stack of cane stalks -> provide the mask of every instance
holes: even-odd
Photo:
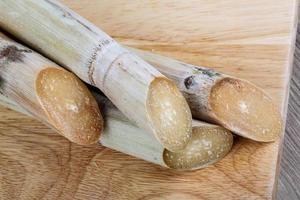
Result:
[[[0,28],[7,33],[0,35],[0,104],[38,119],[72,142],[82,145],[87,145],[99,142],[102,145],[165,167],[180,170],[189,170],[202,168],[215,163],[225,157],[232,147],[234,134],[260,142],[270,142],[276,140],[282,129],[281,115],[277,107],[264,91],[248,81],[217,72],[205,67],[191,65],[169,58],[144,51],[122,46],[103,31],[63,5],[53,0],[0,0]]]

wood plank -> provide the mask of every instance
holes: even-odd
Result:
[[[271,199],[275,188],[277,166],[280,141],[275,143],[261,144],[240,138],[236,139],[232,152],[222,161],[206,169],[193,172],[177,172],[163,168],[99,146],[82,147],[68,142],[38,122],[13,111],[0,107],[0,199],[157,199]],[[258,0],[248,1],[244,0],[208,1],[201,0],[179,1],[168,0],[162,1],[155,0],[147,1],[104,0],[100,1],[66,0],[62,1],[124,44],[153,51],[191,63],[211,67],[220,71],[247,79],[266,89],[282,109],[284,117],[290,70],[290,64],[295,26],[296,0]]]

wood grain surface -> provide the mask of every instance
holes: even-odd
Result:
[[[97,145],[85,147],[72,144],[37,121],[0,106],[0,199],[143,199],[151,200],[162,199],[271,199],[275,194],[278,157],[280,150],[281,139],[274,143],[261,144],[237,137],[232,152],[222,161],[211,167],[193,172],[175,172]],[[293,53],[294,35],[296,24],[296,0],[255,0],[251,1],[241,0],[211,1],[199,0],[179,1],[167,0],[163,1],[89,0],[64,0],[63,2],[124,44],[152,51],[194,64],[205,66],[252,81],[267,91],[281,108],[285,119],[287,91],[289,86],[290,64]]]
[[[290,95],[289,99],[287,119],[286,128],[286,132],[284,137],[283,148],[280,173],[278,184],[278,196],[277,194],[279,200],[291,200],[300,199],[300,139],[299,135],[300,125],[300,106],[299,102],[300,98],[300,26],[298,22],[298,28],[296,40],[296,45],[294,57],[294,64],[292,76],[290,86]]]

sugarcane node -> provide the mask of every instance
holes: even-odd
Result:
[[[185,77],[184,84],[187,89],[190,89],[195,83],[195,79],[194,81],[195,76],[191,75],[193,76],[190,76],[186,78]]]

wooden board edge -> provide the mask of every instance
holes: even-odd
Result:
[[[278,152],[276,165],[275,178],[272,189],[272,199],[277,199],[278,182],[279,176],[281,169],[281,160],[283,147],[284,137],[286,130],[287,111],[288,109],[289,97],[291,80],[293,69],[293,65],[295,49],[296,39],[298,26],[299,16],[298,18],[299,8],[299,0],[295,0],[294,10],[293,17],[293,23],[291,24],[291,28],[292,32],[291,39],[289,47],[288,56],[286,66],[287,64],[287,73],[288,77],[286,85],[284,103],[283,102],[282,112],[282,116],[284,120],[283,131],[282,135],[279,141],[278,148]]]

